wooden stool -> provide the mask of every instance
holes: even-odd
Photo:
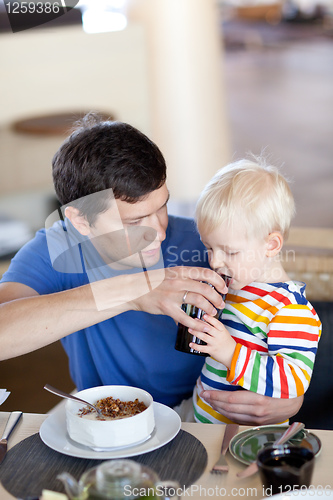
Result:
[[[70,112],[55,113],[38,116],[16,121],[14,122],[12,126],[15,131],[21,133],[39,135],[63,135],[65,136],[69,134],[75,122],[83,118],[89,111],[76,111]],[[97,112],[98,115],[104,120],[114,121],[115,119],[111,113]]]

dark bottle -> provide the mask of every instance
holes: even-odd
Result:
[[[199,345],[206,345],[206,343],[189,332],[187,327],[182,324],[179,324],[176,338],[175,349],[182,352],[194,354],[202,356],[210,356],[206,353],[202,353],[192,348],[190,348],[189,343],[191,342],[195,343]],[[183,304],[182,309],[185,313],[193,318],[201,319],[205,312],[198,308],[192,305],[188,304]]]
[[[189,332],[187,327],[179,323],[178,328],[175,346],[175,349],[182,352],[194,354],[206,357],[210,354],[200,352],[190,347],[189,345],[191,342],[200,345],[207,345],[206,343]],[[182,309],[189,317],[201,319],[205,312],[201,309],[189,304],[183,304]],[[227,276],[223,275],[222,276],[227,286],[229,285],[231,278]],[[222,311],[218,310],[216,317],[218,318]],[[225,300],[225,295],[223,295],[223,300]]]

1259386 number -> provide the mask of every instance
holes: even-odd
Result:
[[[321,485],[313,486],[315,485],[311,485],[307,487],[303,486],[300,487],[296,486],[279,486],[280,492],[285,494],[292,493],[293,497],[298,496],[301,498],[306,496],[307,498],[312,496],[316,498],[319,497],[325,498],[329,497],[333,499],[333,490],[332,486],[328,485],[325,486]]]
[[[62,8],[65,8],[61,2],[26,2],[9,2],[5,4],[8,14],[58,14]]]

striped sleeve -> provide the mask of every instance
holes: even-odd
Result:
[[[280,398],[293,398],[305,393],[309,385],[312,374],[314,363],[321,332],[321,323],[316,313],[310,304],[293,304],[289,304],[280,309],[270,322],[267,337],[267,353],[259,352],[246,345],[237,344],[232,361],[231,367],[227,375],[227,381],[234,385],[238,385],[246,389],[268,396]]]

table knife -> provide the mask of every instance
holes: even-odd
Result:
[[[10,436],[12,432],[22,416],[23,413],[20,411],[15,411],[10,414],[0,441],[0,465],[1,463],[5,457],[7,450],[7,443]]]
[[[222,443],[220,458],[215,464],[210,472],[213,473],[220,473],[224,471],[227,472],[229,468],[227,461],[225,457],[227,451],[231,440],[238,432],[239,428],[239,424],[228,424],[225,426],[225,430]]]

